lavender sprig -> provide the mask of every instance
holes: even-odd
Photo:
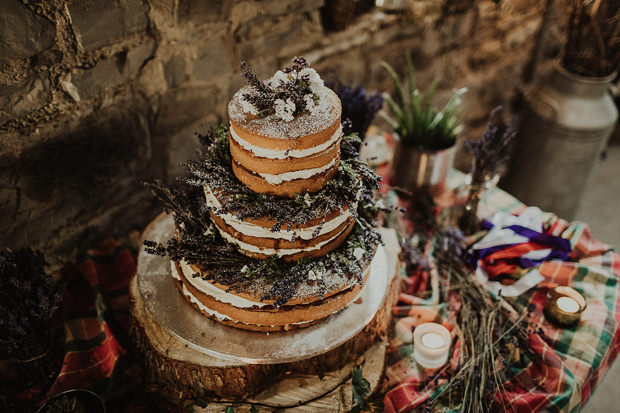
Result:
[[[224,127],[216,127],[207,134],[197,136],[205,148],[204,158],[199,162],[188,162],[187,167],[192,175],[172,186],[165,186],[159,182],[147,184],[158,198],[163,202],[166,209],[174,215],[179,235],[164,244],[145,240],[146,252],[198,265],[205,271],[200,276],[209,281],[214,281],[238,292],[250,290],[259,278],[272,286],[262,298],[266,300],[274,300],[276,306],[283,306],[294,296],[299,285],[307,280],[310,273],[321,274],[331,272],[358,282],[362,282],[364,269],[376,246],[382,243],[381,235],[375,230],[377,209],[374,204],[373,193],[378,187],[379,177],[358,159],[356,147],[360,144],[356,134],[343,137],[341,145],[341,161],[337,174],[318,192],[311,194],[298,194],[295,198],[289,199],[254,193],[236,179],[231,168],[228,136]],[[285,262],[278,257],[262,260],[255,260],[241,254],[214,231],[209,213],[211,208],[206,206],[203,185],[207,185],[216,192],[222,205],[218,213],[228,212],[240,219],[265,217],[276,220],[272,230],[277,232],[286,224],[290,230],[313,219],[323,218],[333,211],[347,206],[355,217],[357,224],[347,239],[339,248],[324,256],[316,259],[305,259],[292,263]],[[361,248],[365,252],[362,260],[355,254]]]
[[[472,181],[476,183],[480,183],[484,182],[485,177],[490,177],[498,172],[499,167],[507,162],[509,157],[508,150],[510,145],[516,134],[509,125],[505,123],[502,116],[503,108],[501,105],[492,110],[489,123],[485,132],[481,139],[477,140],[464,139],[464,144],[473,156],[472,169]]]
[[[249,108],[250,112],[256,116],[263,117],[278,113],[278,105],[288,104],[287,115],[293,117],[305,113],[311,113],[321,97],[322,82],[315,71],[311,68],[304,57],[294,57],[292,66],[285,68],[268,81],[262,81],[253,73],[246,62],[241,63],[242,75],[250,88],[242,94],[242,100],[254,106]],[[255,109],[255,114],[251,111]]]
[[[352,126],[351,131],[356,132],[363,138],[366,131],[373,120],[377,112],[381,109],[383,102],[383,98],[377,91],[367,96],[367,91],[362,85],[350,86],[343,84],[340,80],[336,80],[327,84],[339,96],[342,106],[342,118],[351,120]]]
[[[487,289],[479,283],[467,265],[463,251],[466,246],[463,235],[454,228],[438,232],[434,245],[433,259],[439,272],[443,302],[450,303],[458,299],[458,303],[449,309],[450,321],[456,327],[454,331],[460,343],[460,355],[458,364],[453,371],[449,364],[435,373],[424,390],[433,393],[425,407],[431,411],[437,405],[448,410],[471,412],[507,411],[508,406],[504,404],[508,396],[506,385],[522,367],[532,363],[540,362],[540,355],[535,352],[529,343],[529,335],[531,330],[526,311],[518,314],[503,297],[491,297]],[[440,378],[444,378],[443,384],[438,384]]]
[[[18,358],[30,358],[42,355],[49,347],[48,339],[45,335],[47,323],[58,307],[62,297],[62,291],[58,289],[50,275],[45,274],[44,268],[45,262],[41,253],[27,248],[15,251],[8,249],[0,253],[0,346],[6,350],[10,356]]]

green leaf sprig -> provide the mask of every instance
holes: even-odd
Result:
[[[458,89],[452,96],[442,110],[438,111],[432,105],[439,79],[434,80],[426,97],[416,88],[413,65],[410,56],[406,54],[408,81],[407,94],[402,82],[393,67],[383,60],[381,64],[386,70],[393,81],[396,88],[396,95],[394,99],[389,93],[385,93],[384,97],[392,113],[393,117],[382,111],[380,115],[394,130],[399,136],[400,140],[404,145],[417,147],[422,150],[438,150],[445,149],[453,145],[462,129],[458,115],[458,110],[461,104],[461,96],[468,90],[464,88]]]

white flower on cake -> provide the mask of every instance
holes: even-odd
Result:
[[[359,247],[358,247],[354,249],[353,254],[357,261],[361,260],[364,256],[365,254],[365,250]]]
[[[308,94],[304,96],[304,100],[306,104],[306,108],[310,113],[312,115],[317,115],[320,111],[320,105],[317,104],[314,99],[314,95]]]
[[[248,266],[246,265],[245,265],[241,268],[240,272],[243,273],[244,273],[248,270]]]
[[[253,115],[256,116],[258,115],[258,109],[251,103],[247,101],[243,98],[242,97],[239,101],[241,105],[243,113],[248,113]]]
[[[311,204],[311,198],[309,194],[307,192],[304,196],[304,204],[305,202],[306,206],[310,206]]]
[[[313,270],[310,270],[308,274],[308,279],[313,281],[316,280],[322,279],[322,274],[323,273],[319,272],[318,273]]]
[[[309,86],[312,92],[317,95],[321,96],[323,92],[324,83],[319,74],[312,68],[305,68],[300,71],[298,75],[301,79],[304,75],[309,75]]]
[[[294,119],[294,114],[296,107],[294,103],[290,98],[285,101],[281,99],[276,99],[274,103],[275,115],[278,118],[284,121],[289,122]]]
[[[281,70],[278,70],[267,82],[269,86],[273,88],[277,88],[281,84],[281,80],[285,82],[289,80],[289,75],[285,73]]]

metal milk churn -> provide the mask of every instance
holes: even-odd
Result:
[[[548,79],[539,87],[526,96],[519,135],[516,142],[508,175],[501,186],[528,205],[538,206],[569,221],[573,218],[583,191],[588,183],[588,179],[602,151],[605,147],[618,118],[618,112],[609,93],[609,88],[614,75],[602,78],[593,78],[576,75],[556,64]]]

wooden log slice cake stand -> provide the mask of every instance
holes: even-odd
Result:
[[[393,307],[397,301],[400,287],[398,254],[399,248],[394,230],[381,229],[386,246],[379,246],[371,264],[369,277],[358,300],[324,321],[302,329],[271,333],[248,331],[225,326],[204,316],[194,309],[179,292],[172,278],[169,258],[139,253],[136,275],[130,283],[130,295],[132,299],[132,339],[145,368],[148,381],[156,383],[164,397],[174,402],[199,399],[209,402],[204,411],[221,411],[232,403],[237,411],[247,411],[252,403],[262,411],[289,409],[297,411],[345,411],[351,408],[351,373],[353,366],[362,364],[364,376],[375,390],[383,374],[385,352]],[[172,236],[174,228],[171,216],[161,214],[144,230],[143,238],[163,243]]]

